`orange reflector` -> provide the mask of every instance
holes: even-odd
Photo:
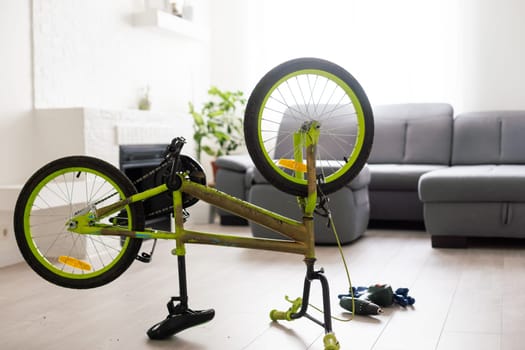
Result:
[[[72,257],[66,256],[59,256],[58,261],[66,265],[86,271],[90,271],[92,269],[90,264],[88,263]]]
[[[307,168],[305,164],[297,162],[291,159],[279,159],[278,164],[279,165],[283,167],[288,169],[305,173],[307,172]]]

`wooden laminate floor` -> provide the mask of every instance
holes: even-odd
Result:
[[[0,269],[0,349],[74,350],[89,349],[251,349],[322,349],[323,329],[307,319],[275,323],[269,320],[268,313],[272,308],[286,309],[289,305],[284,299],[285,294],[294,298],[301,295],[305,267],[300,256],[295,255],[230,248],[188,245],[187,260],[190,306],[195,309],[215,308],[216,318],[207,324],[185,331],[165,341],[150,341],[145,330],[166,316],[166,304],[170,296],[178,294],[176,260],[171,254],[173,242],[160,242],[153,260],[150,264],[135,262],[125,274],[109,285],[91,290],[70,290],[54,286],[43,280],[23,263]],[[431,249],[429,235],[421,231],[394,231],[379,229],[369,231],[355,243],[343,247],[354,285],[389,283],[395,288],[408,287],[416,302],[413,308],[390,307],[382,316],[369,317],[359,316],[349,322],[334,321],[334,328],[342,349],[407,350],[441,349],[512,350],[525,349],[525,248],[507,248]],[[318,267],[324,267],[330,282],[333,312],[335,316],[348,317],[337,303],[337,294],[348,292],[348,286],[336,247],[318,247]],[[320,289],[316,284],[312,291],[312,302],[320,306]],[[249,227],[234,227],[227,230],[249,235]]]

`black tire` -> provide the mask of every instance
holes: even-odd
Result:
[[[319,140],[316,173],[323,176],[325,182],[320,185],[322,192],[326,194],[334,192],[352,180],[360,171],[366,163],[372,146],[374,129],[372,108],[364,91],[355,78],[340,66],[325,60],[314,58],[299,58],[281,64],[267,73],[256,86],[248,101],[245,113],[244,123],[245,139],[248,151],[255,165],[262,175],[275,187],[287,193],[303,197],[307,195],[306,178],[299,179],[291,172],[276,165],[277,158],[293,158],[293,145],[290,134],[299,129],[304,122],[314,120],[321,122],[321,136]],[[328,148],[341,148],[341,153],[329,158]],[[333,132],[339,123],[344,124],[343,131]],[[332,95],[324,92],[333,89]],[[293,89],[297,89],[298,95],[294,95]],[[323,122],[325,127],[323,136]],[[340,122],[346,118],[345,123]],[[323,160],[327,162],[322,166]]]
[[[123,273],[135,259],[140,248],[142,240],[130,238],[122,239],[117,236],[81,235],[67,230],[66,223],[73,213],[92,204],[98,203],[102,206],[137,193],[135,187],[122,172],[110,164],[98,159],[84,156],[72,156],[53,161],[40,169],[27,181],[17,200],[14,216],[14,225],[17,244],[25,260],[36,273],[51,283],[64,287],[79,289],[94,288],[111,282]],[[131,230],[144,230],[144,216],[142,204],[136,203],[126,207],[124,222]],[[75,260],[79,265],[73,267]]]

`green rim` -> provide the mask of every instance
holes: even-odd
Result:
[[[258,117],[258,130],[261,130],[262,117],[267,101],[270,97],[275,89],[280,86],[283,82],[295,76],[306,74],[314,74],[322,76],[334,82],[343,89],[351,101],[355,109],[358,123],[358,133],[355,146],[345,165],[325,178],[325,182],[329,183],[336,180],[350,169],[357,159],[363,146],[365,131],[365,122],[364,115],[361,104],[355,93],[349,85],[337,76],[324,70],[314,69],[306,69],[296,71],[284,76],[275,83],[268,91],[262,102]],[[259,131],[258,136],[258,140],[267,162],[277,173],[288,180],[301,185],[305,185],[308,180],[298,178],[290,175],[277,166],[274,161],[265,150],[264,143],[262,139],[262,135]]]
[[[122,248],[117,256],[107,265],[100,269],[90,273],[74,274],[62,271],[50,262],[41,254],[39,249],[35,245],[31,233],[32,233],[30,225],[30,214],[35,200],[39,194],[42,188],[48,184],[52,180],[63,174],[74,172],[86,172],[100,177],[112,185],[119,194],[121,198],[125,196],[121,189],[116,184],[112,179],[99,172],[93,170],[93,169],[81,167],[72,167],[59,170],[52,173],[42,180],[36,188],[32,190],[31,194],[24,209],[24,229],[26,241],[33,255],[40,263],[44,267],[55,274],[70,279],[87,279],[99,276],[111,269],[121,258],[125,252],[129,244],[130,240],[129,238],[125,239],[123,243]],[[126,209],[128,217],[131,217],[131,213],[128,205]],[[128,223],[131,224],[131,219]]]

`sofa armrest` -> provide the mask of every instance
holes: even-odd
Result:
[[[215,185],[217,189],[233,196],[244,200],[251,184],[252,169],[254,168],[253,164],[249,155],[245,154],[246,155],[232,155],[222,156],[216,159],[217,171],[215,178]]]
[[[371,181],[371,173],[369,168],[367,164],[365,164],[365,165],[352,181],[350,181],[346,186],[353,190],[358,190],[363,188],[368,187]]]
[[[245,173],[248,169],[253,168],[254,165],[249,155],[247,154],[242,154],[238,155],[231,155],[221,156],[216,159],[216,164],[219,169],[223,169],[241,173]]]

